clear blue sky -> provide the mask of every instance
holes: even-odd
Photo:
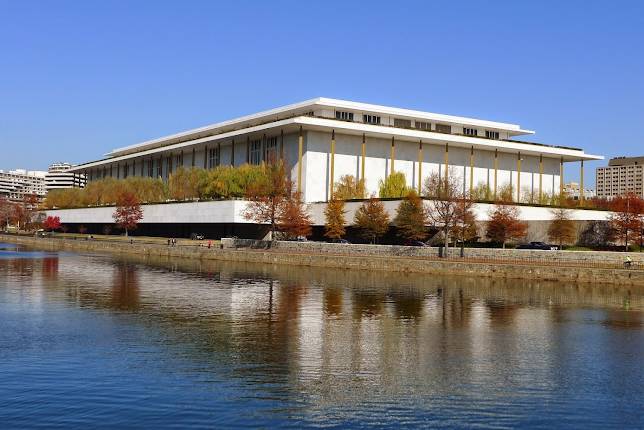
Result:
[[[644,1],[421,1],[417,2],[195,1],[56,1],[0,1],[0,168],[44,169],[52,161],[82,162],[99,158],[109,149],[313,97],[324,96],[517,123],[538,133],[530,139],[549,144],[583,147],[587,152],[605,155],[644,155]],[[568,180],[578,175],[578,166],[568,169]],[[587,178],[594,177],[593,169],[587,169]]]

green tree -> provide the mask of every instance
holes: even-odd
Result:
[[[354,219],[354,226],[360,230],[361,236],[371,241],[371,243],[377,243],[378,238],[382,237],[388,230],[390,221],[389,217],[382,203],[379,199],[372,197],[364,202],[356,211]]]
[[[425,239],[427,235],[427,227],[428,219],[427,212],[422,200],[414,190],[411,190],[404,199],[400,203],[397,209],[397,213],[393,223],[397,226],[399,232],[402,237],[408,240],[417,240],[421,241]]]
[[[406,180],[405,175],[401,172],[392,172],[389,176],[379,182],[379,198],[397,198],[406,196],[409,191],[409,189],[406,184]]]

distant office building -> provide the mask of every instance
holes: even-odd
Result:
[[[633,193],[644,198],[644,156],[639,157],[619,157],[610,159],[607,167],[600,167],[596,169],[596,180],[597,196],[601,198],[605,198],[609,199],[622,194]]]
[[[45,177],[48,172],[40,171],[29,171],[21,169],[6,171],[0,169],[0,196],[1,196],[13,201],[21,201],[27,195],[36,195],[40,201],[45,197],[46,193],[45,184]]]
[[[576,182],[569,182],[564,185],[564,190],[565,194],[574,200],[580,200],[580,196],[582,195],[580,191],[580,184]],[[584,188],[583,193],[584,199],[590,199],[596,196],[595,190],[587,188]]]
[[[75,188],[83,188],[85,185],[85,175],[74,173],[70,171],[74,166],[68,163],[57,162],[50,165],[47,173],[45,177],[45,186],[46,192],[57,189]]]

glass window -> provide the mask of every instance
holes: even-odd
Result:
[[[261,141],[262,140],[258,139],[256,140],[252,140],[250,143],[250,147],[249,160],[250,164],[254,164],[257,165],[261,163]]]
[[[355,115],[351,112],[343,111],[336,111],[335,113],[336,119],[347,121],[353,121]]]
[[[403,119],[395,118],[394,121],[394,125],[395,127],[404,128],[411,128],[411,120],[407,119]]]
[[[499,138],[499,133],[498,131],[494,131],[486,130],[485,132],[486,136],[487,137],[485,138],[498,140]]]
[[[431,125],[429,122],[419,121],[415,121],[415,127],[416,129],[425,130],[431,130]]]
[[[213,148],[209,149],[208,154],[208,167],[211,168],[215,167],[220,165],[220,147],[218,146]]]
[[[476,129],[463,127],[463,134],[467,135],[468,136],[477,136],[478,134],[478,130]]]
[[[373,124],[377,125],[381,123],[381,118],[380,116],[372,115],[365,115],[367,114],[363,115],[363,121],[364,123]]]
[[[442,133],[451,133],[451,127],[450,125],[440,124],[436,124],[436,131]]]
[[[277,137],[269,137],[266,141],[265,157],[263,158],[269,163],[275,163],[279,161],[278,148],[278,141]]]

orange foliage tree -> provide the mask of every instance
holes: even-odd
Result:
[[[278,222],[290,197],[292,185],[287,177],[283,163],[277,163],[263,166],[267,173],[253,183],[249,185],[247,192],[247,198],[249,202],[243,213],[244,218],[259,224],[268,224],[270,227],[271,239],[273,239],[278,226]]]
[[[611,200],[609,208],[613,211],[609,219],[611,225],[614,230],[616,235],[624,244],[626,252],[628,250],[629,242],[637,237],[641,237],[643,225],[644,209],[644,200],[634,194],[630,193],[624,196],[618,196]]]
[[[342,238],[345,234],[345,225],[346,221],[345,216],[346,211],[344,210],[345,204],[343,200],[338,200],[334,199],[329,201],[325,209],[325,236],[330,239],[335,240]]]
[[[360,231],[361,236],[371,241],[371,243],[377,243],[377,240],[387,232],[389,228],[390,219],[381,201],[374,197],[367,200],[357,209],[354,219],[354,224]]]
[[[279,230],[285,234],[287,238],[292,239],[310,236],[312,232],[312,223],[309,215],[302,201],[299,193],[295,193],[287,199],[278,217],[277,222]]]
[[[487,226],[486,237],[495,242],[501,243],[505,250],[506,244],[509,240],[517,240],[525,237],[527,233],[527,224],[519,220],[519,209],[515,206],[504,204],[497,204],[490,214],[490,219]]]
[[[422,200],[414,190],[412,189],[400,203],[397,209],[397,213],[394,222],[398,229],[401,236],[407,240],[416,240],[421,241],[425,239],[427,235],[427,226],[428,220],[427,211]]]

